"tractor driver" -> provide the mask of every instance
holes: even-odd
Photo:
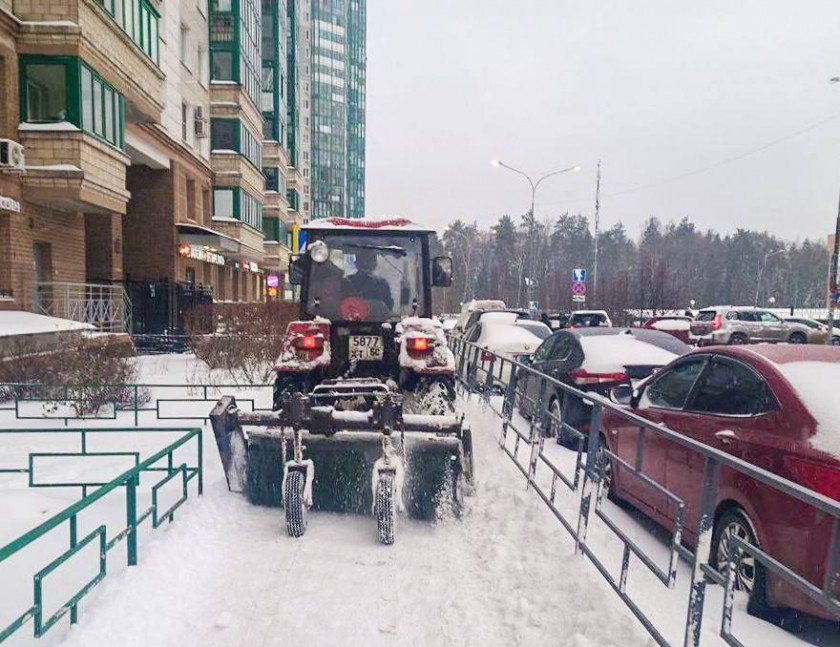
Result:
[[[393,310],[393,299],[390,286],[385,279],[373,274],[377,264],[377,254],[371,250],[360,250],[356,255],[356,264],[357,272],[346,278],[347,284],[346,290],[349,294],[373,301],[379,301],[385,304],[389,311]]]

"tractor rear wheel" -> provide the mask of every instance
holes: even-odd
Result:
[[[302,537],[306,530],[307,518],[307,512],[304,497],[306,474],[300,470],[289,470],[286,477],[284,502],[285,514],[288,535],[292,537]]]

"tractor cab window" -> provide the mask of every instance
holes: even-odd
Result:
[[[421,238],[408,236],[366,235],[342,233],[317,235],[309,242],[310,256],[306,311],[310,314],[324,317],[334,321],[382,321],[397,320],[424,312],[423,265]],[[327,246],[313,254],[316,239]]]

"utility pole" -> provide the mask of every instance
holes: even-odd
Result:
[[[599,222],[600,194],[601,166],[600,159],[597,166],[596,187],[595,203],[594,222],[594,250],[592,290],[592,306],[596,305],[598,277]]]
[[[837,270],[838,272],[838,255],[840,252],[840,203],[839,201],[833,249],[830,265],[828,309],[828,334],[826,342],[830,346],[832,343],[834,324],[834,311],[838,293]]]

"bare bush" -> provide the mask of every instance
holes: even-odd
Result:
[[[191,337],[191,345],[197,358],[204,362],[211,371],[220,370],[236,384],[262,384],[271,381],[274,363],[281,352],[287,323],[297,317],[297,304],[282,302],[259,304],[210,304],[192,309],[187,317],[187,329]],[[214,331],[208,334],[208,328]]]
[[[0,360],[0,381],[7,386],[0,387],[0,398],[9,399],[14,397],[66,403],[74,409],[77,415],[92,415],[108,404],[113,403],[118,407],[135,406],[136,369],[132,361],[133,349],[130,344],[112,343],[93,343],[90,339],[78,338],[60,349],[48,350],[38,349],[33,340],[23,337],[13,341],[5,357]],[[148,402],[149,394],[140,389],[137,393],[138,404]]]

